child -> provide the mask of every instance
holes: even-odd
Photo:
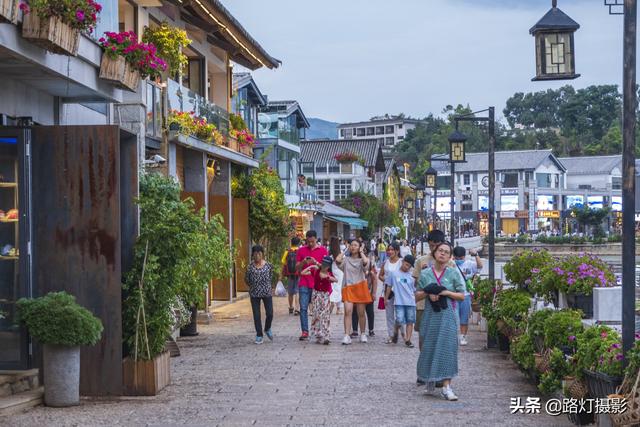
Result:
[[[410,348],[414,347],[411,340],[414,325],[416,320],[415,281],[410,271],[414,266],[415,260],[412,255],[406,255],[403,259],[399,271],[390,272],[390,280],[391,286],[386,290],[390,293],[392,290],[394,294],[395,316],[396,316],[395,333],[396,337],[400,328],[404,325],[406,326],[406,338],[405,345]]]
[[[313,314],[311,328],[311,333],[315,335],[317,343],[327,345],[330,343],[329,337],[330,317],[330,295],[332,291],[332,283],[337,281],[330,270],[334,259],[327,255],[323,259],[320,267],[310,267],[304,270],[301,274],[315,274],[315,285],[311,303],[313,308]],[[315,273],[311,272],[315,270]]]

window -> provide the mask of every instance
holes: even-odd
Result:
[[[393,146],[394,144],[394,138],[392,137],[387,137],[385,140],[385,145],[389,146]]]
[[[375,129],[374,127],[367,127],[366,130],[366,135],[369,136],[374,135]]]
[[[385,133],[388,134],[393,134],[394,132],[394,126],[386,126],[385,129]]]
[[[325,164],[321,165],[316,165],[316,173],[326,174],[327,172],[327,165]]]
[[[336,165],[334,166],[329,166],[328,170],[330,174],[333,173],[340,173],[340,165]]]
[[[473,209],[473,205],[471,204],[463,204],[461,205],[462,211],[472,211]]]
[[[357,131],[357,136],[365,136],[365,128],[358,128]]]
[[[398,124],[398,129],[403,129],[403,124]]]
[[[340,132],[340,136],[343,137],[345,136],[345,129],[341,129]]]
[[[398,136],[398,140],[404,140],[404,136],[403,135],[399,135],[401,136]]]
[[[517,188],[518,186],[518,173],[504,173],[503,176],[503,188]]]
[[[623,189],[622,188],[622,177],[612,177],[612,189],[617,190]]]
[[[385,138],[379,138],[378,141],[381,145],[384,145],[385,141]]]
[[[384,133],[384,126],[377,126],[375,132],[376,135],[383,135]]]
[[[536,182],[538,187],[543,188],[551,188],[551,174],[547,173],[536,173]]]
[[[470,178],[471,178],[470,174],[464,174],[463,177],[463,185],[470,185]]]
[[[339,179],[334,181],[334,200],[340,200],[348,198],[352,192],[352,180],[346,179]]]
[[[440,189],[450,189],[451,185],[451,177],[449,176],[439,176],[441,175],[437,176],[437,188]]]
[[[340,166],[340,173],[343,174],[353,174],[354,164],[352,163],[341,163]]]
[[[330,199],[330,180],[316,180],[315,182],[316,192],[318,199],[325,201],[329,201]]]
[[[314,164],[312,163],[302,163],[302,167],[301,169],[303,174],[313,174],[314,170]],[[254,151],[255,153],[255,149],[254,147]]]

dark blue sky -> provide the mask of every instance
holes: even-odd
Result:
[[[530,81],[535,72],[534,41],[527,30],[551,8],[551,0],[328,0],[320,1],[280,0],[223,0],[225,5],[269,53],[283,61],[283,66],[276,70],[259,70],[253,74],[259,86],[272,99],[297,99],[307,115],[340,122],[362,120],[385,113],[401,113],[421,117],[430,113],[439,114],[446,104],[467,103],[478,110],[494,104],[500,112],[507,98],[517,91],[532,91],[558,87],[564,83],[535,83]],[[609,16],[602,0],[559,0],[558,6],[580,24],[581,28],[576,34],[576,69],[583,76],[572,83],[579,88],[594,84],[620,84],[622,71],[622,16]]]

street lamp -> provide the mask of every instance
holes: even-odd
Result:
[[[416,208],[414,211],[414,229],[418,229],[420,233],[419,227],[416,227],[417,219],[421,217],[424,210],[424,205],[425,193],[423,185],[420,184],[416,186]],[[417,215],[419,209],[420,211],[420,215]]]
[[[425,173],[425,184],[426,188],[428,188],[432,190],[434,198],[433,203],[433,211],[432,226],[434,230],[436,227],[437,205],[437,171],[433,167],[429,167],[429,169]]]
[[[448,138],[450,146],[449,155],[449,159],[450,163],[462,163],[466,162],[465,144],[468,138],[465,134],[456,129]]]
[[[405,200],[405,207],[408,211],[412,209],[413,209],[414,205],[414,199],[410,197]]]
[[[635,341],[635,220],[635,163],[637,90],[636,86],[637,12],[637,0],[629,0],[617,1],[605,0],[605,5],[609,7],[609,14],[620,14],[613,11],[622,6],[624,16],[623,45],[623,137],[622,159],[623,179],[622,193],[623,203],[622,220],[622,333],[624,355],[631,349]],[[549,68],[547,62],[544,69],[540,68],[543,52],[545,61],[550,58],[552,67],[551,72],[555,72],[556,79],[570,79],[575,78],[573,50],[573,34],[580,26],[557,8],[557,0],[552,0],[552,10],[529,31],[538,38],[538,34],[552,34],[550,27],[550,20],[555,17],[559,19],[555,31],[559,36],[563,33],[562,38],[554,39],[563,44],[556,46],[555,55],[552,47],[551,52],[536,49],[538,68],[538,74],[544,77]],[[567,59],[566,53],[556,49],[566,49],[568,46],[570,55]],[[565,62],[564,67],[560,67],[560,56]],[[548,45],[545,40],[545,50]],[[559,68],[553,69],[554,64]]]
[[[530,30],[530,34],[535,37],[536,57],[536,76],[532,81],[549,80],[562,80],[575,79],[581,75],[575,73],[574,34],[581,26],[557,7],[557,0],[552,0],[552,8]]]

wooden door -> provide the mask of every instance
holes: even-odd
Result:
[[[210,218],[218,214],[222,216],[225,228],[229,230],[229,207],[228,198],[226,195],[220,196],[213,196],[209,195],[209,214]],[[210,295],[213,300],[231,300],[230,284],[230,280],[226,278],[224,279],[213,279],[210,285]]]
[[[235,289],[240,292],[248,292],[248,287],[245,282],[245,278],[246,268],[249,262],[250,241],[249,224],[249,201],[246,199],[237,199],[233,198],[233,240],[238,243],[237,248],[237,256],[234,264],[235,276]]]

